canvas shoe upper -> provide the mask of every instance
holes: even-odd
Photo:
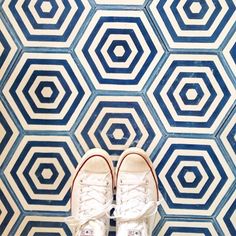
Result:
[[[113,216],[117,219],[117,236],[150,236],[156,224],[157,216],[157,207],[159,203],[158,188],[157,178],[152,163],[143,150],[136,148],[130,148],[122,154],[118,162],[117,169],[117,181],[116,208]]]
[[[107,236],[109,231],[109,213],[112,205],[113,195],[114,178],[113,167],[112,162],[108,155],[104,150],[98,149],[92,149],[86,153],[79,165],[77,169],[75,177],[72,185],[71,206],[71,217],[66,218],[66,222],[72,229],[73,235],[78,236]]]

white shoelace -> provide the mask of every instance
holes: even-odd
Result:
[[[106,197],[107,185],[101,182],[87,181],[82,180],[81,184],[80,201],[80,208],[77,216],[70,216],[65,219],[66,223],[72,228],[74,234],[77,235],[80,230],[86,225],[92,224],[94,223],[100,227],[101,229],[105,227],[105,222],[104,218],[107,217],[113,219],[117,219],[121,223],[127,223],[131,222],[136,224],[140,224],[140,220],[144,222],[146,218],[156,214],[157,210],[157,206],[160,205],[160,201],[157,202],[153,201],[146,201],[146,188],[147,182],[144,180],[138,184],[134,180],[127,182],[126,179],[124,183],[120,183],[121,185],[122,196],[121,199],[122,200],[121,204],[114,206],[111,199],[107,202],[105,202]],[[116,208],[112,216],[109,215],[111,208]]]
[[[144,223],[147,218],[152,216],[156,214],[157,210],[157,207],[160,203],[160,201],[157,202],[153,201],[147,201],[146,190],[147,184],[148,184],[145,180],[145,175],[144,178],[141,183],[137,184],[137,181],[133,180],[133,181],[128,180],[130,181],[125,180],[123,184],[122,179],[120,183],[120,184],[122,196],[121,199],[121,203],[115,207],[114,216],[111,217],[114,218],[118,220],[120,224],[127,224],[132,223],[135,229],[140,223]]]
[[[147,218],[157,213],[157,207],[160,203],[161,202],[157,202],[151,201],[149,202],[143,206],[143,207],[139,212],[133,213],[135,212],[130,212],[129,214],[125,213],[126,214],[120,212],[123,212],[122,206],[116,206],[114,213],[114,217],[112,217],[112,218],[120,220],[121,222],[125,222],[138,220],[142,218],[142,219]]]
[[[70,216],[65,219],[66,222],[73,230],[75,235],[77,235],[79,231],[80,231],[82,227],[93,222],[97,224],[100,228],[104,228],[105,226],[105,220],[104,218],[108,216],[112,206],[112,199],[111,199],[107,202],[105,201],[106,197],[105,196],[107,193],[107,188],[108,182],[105,184],[98,181],[94,182],[86,181],[82,179],[80,182],[81,187],[80,196],[80,205],[78,215],[74,216]]]

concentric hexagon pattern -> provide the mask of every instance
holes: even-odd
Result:
[[[69,137],[51,136],[25,136],[23,140],[22,140],[4,172],[8,181],[11,182],[17,197],[26,211],[36,210],[48,212],[53,211],[69,211],[70,189],[70,183],[74,174],[75,169],[79,161],[80,157],[77,151]]]
[[[95,147],[104,148],[109,154],[115,167],[122,152],[130,147],[138,147],[145,150],[154,164],[158,178],[161,204],[158,208],[158,221],[152,236],[182,235],[215,235],[224,236],[236,235],[236,90],[236,0],[43,0],[0,0],[0,235],[6,236],[51,235],[70,236],[74,234],[63,219],[70,214],[71,183],[78,164],[86,151]],[[109,236],[115,235],[115,221],[112,220]]]
[[[216,49],[219,47],[231,28],[235,23],[236,12],[235,9],[236,8],[235,1],[229,0],[185,0],[181,1],[175,0],[155,0],[150,2],[149,11],[164,37],[169,47],[174,48],[190,48],[209,49]]]
[[[163,54],[163,49],[146,16],[142,11],[122,11],[97,11],[91,20],[89,25],[78,44],[75,51],[96,88],[97,89],[131,90],[141,90],[146,81],[161,58]]]
[[[168,132],[202,133],[206,133],[210,134],[215,132],[223,118],[222,112],[227,113],[235,101],[236,95],[235,88],[220,61],[216,55],[172,54],[167,60],[159,73],[151,85],[150,89],[147,93],[155,110],[163,122],[165,127]]]
[[[129,147],[139,147],[151,153],[161,138],[161,133],[151,114],[145,104],[142,98],[137,96],[132,97],[124,96],[98,96],[91,105],[82,121],[80,123],[75,132],[76,137],[86,151],[95,147],[99,147],[107,150],[112,157],[114,156],[114,160],[126,149]]]
[[[186,215],[212,215],[218,205],[229,190],[234,181],[235,178],[233,173],[217,145],[214,140],[204,139],[205,140],[186,138],[169,138],[163,146],[154,163],[156,167],[160,183],[159,187],[162,195],[164,196],[163,209],[169,214],[179,214],[180,212]]]
[[[25,0],[21,1],[14,0],[16,1],[7,0],[9,1],[4,1],[3,6],[4,11],[24,46],[42,47],[40,46],[49,47],[69,47],[73,41],[74,38],[82,26],[91,8],[89,2],[84,0],[51,0],[53,1],[44,0],[36,1],[38,0],[29,1]]]
[[[78,116],[87,100],[90,95],[90,91],[82,75],[70,54],[50,54],[52,53],[38,54],[27,53],[23,54],[5,86],[3,91],[7,100],[12,106],[18,118],[23,126],[25,130],[43,130],[56,129],[69,130]]]

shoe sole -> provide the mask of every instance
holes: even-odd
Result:
[[[86,152],[81,159],[78,166],[77,167],[75,173],[75,177],[74,175],[71,187],[71,194],[73,191],[74,183],[80,171],[86,162],[91,158],[98,156],[104,159],[108,165],[109,167],[112,178],[112,188],[114,193],[115,181],[115,177],[113,165],[112,161],[109,155],[105,150],[97,148],[95,148]],[[71,198],[70,205],[72,204],[72,200]]]

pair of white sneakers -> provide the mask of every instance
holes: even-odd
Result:
[[[118,236],[150,236],[157,222],[157,207],[159,202],[157,177],[151,161],[145,152],[138,148],[130,148],[124,152],[119,159],[116,170],[116,174],[114,174],[113,165],[108,153],[100,149],[93,149],[87,152],[79,165],[72,185],[71,208],[71,216],[66,218],[66,222],[73,230],[75,236],[107,236],[109,232],[109,225],[111,217],[116,219],[116,231]],[[112,205],[113,197],[113,192],[116,186],[116,205]],[[113,216],[109,216],[112,208],[115,208]]]

